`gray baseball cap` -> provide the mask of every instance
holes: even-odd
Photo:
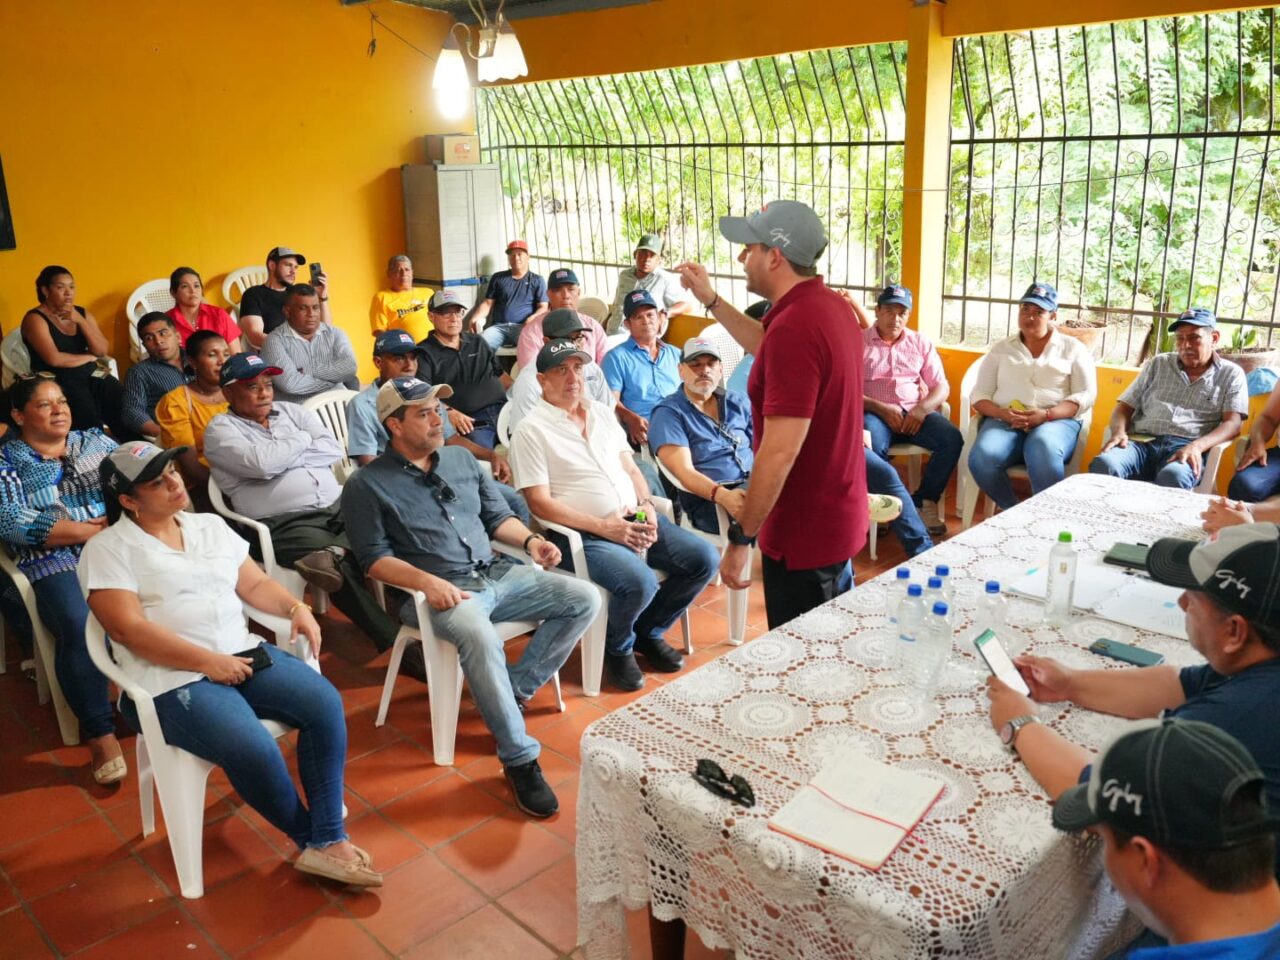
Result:
[[[297,251],[287,246],[276,246],[269,251],[266,258],[267,261],[276,261],[288,257],[295,257],[299,266],[306,265],[307,261],[305,257]]]
[[[770,202],[758,211],[746,217],[725,216],[720,218],[719,224],[722,235],[732,243],[747,244],[758,243],[780,250],[789,261],[801,267],[812,267],[826,248],[828,241],[823,225],[815,212],[807,205],[798,201],[781,200]]]
[[[454,306],[464,310],[468,308],[458,294],[452,290],[443,289],[436,292],[432,297],[429,304],[429,311],[439,312]]]
[[[439,398],[447,398],[453,395],[453,389],[447,384],[443,383],[432,385],[413,377],[391,378],[381,386],[376,397],[377,418],[381,423],[404,407],[424,405]]]
[[[641,236],[636,246],[636,251],[645,250],[661,256],[662,250],[662,241],[658,234],[648,233]]]

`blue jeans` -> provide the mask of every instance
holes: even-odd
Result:
[[[719,566],[719,554],[708,542],[658,515],[658,540],[642,556],[628,547],[586,533],[582,534],[589,575],[593,581],[610,592],[605,648],[607,654],[620,655],[631,651],[638,636],[665,642],[663,636],[698,594],[715,576]],[[563,537],[553,532],[550,536],[567,556],[561,566],[569,565],[567,545]],[[666,572],[668,577],[659,585],[654,569]]]
[[[871,449],[865,449],[865,455],[868,493],[885,494],[899,498],[903,504],[901,514],[889,524],[894,533],[909,557],[913,557],[922,552],[932,548],[933,544],[914,503],[894,466]]]
[[[1073,455],[1081,425],[1079,421],[1071,419],[1049,421],[1028,431],[1019,431],[992,417],[985,417],[982,423],[968,461],[970,471],[980,489],[1002,509],[1009,509],[1018,503],[1007,473],[1008,466],[1026,463],[1033,493],[1038,493],[1063,479],[1066,465]]]
[[[69,705],[79,721],[82,739],[90,739],[111,734],[114,730],[113,712],[109,701],[107,681],[90,659],[84,638],[88,609],[75,572],[67,571],[43,577],[32,584],[40,617],[55,639],[55,668],[59,684]]]
[[[301,848],[330,846],[348,838],[343,825],[343,778],[348,734],[341,697],[331,683],[305,663],[271,644],[263,644],[274,665],[234,687],[203,678],[153,698],[165,741],[223,768],[236,791],[254,809]],[[298,729],[297,754],[299,773],[309,808],[301,800],[275,739],[258,720],[273,720]],[[121,700],[122,711],[135,730],[139,728],[135,705],[126,697]]]
[[[919,489],[912,494],[912,502],[918,507],[925,501],[937,502],[943,495],[959,460],[965,440],[958,428],[938,412],[933,412],[926,417],[915,435],[894,433],[880,417],[869,413],[864,415],[864,426],[871,434],[872,448],[878,456],[887,460],[889,446],[893,443],[910,443],[930,450],[930,455],[921,476]]]
[[[1249,502],[1259,502],[1273,496],[1280,494],[1280,446],[1267,449],[1267,466],[1262,466],[1256,463],[1237,473],[1232,477],[1228,489],[1228,496],[1234,499]]]
[[[561,667],[600,609],[599,593],[586,583],[548,573],[531,565],[511,564],[501,558],[483,575],[456,584],[471,596],[447,611],[431,610],[431,626],[437,636],[457,647],[461,667],[483,719],[497,741],[498,758],[505,765],[521,765],[539,756],[540,744],[528,735],[516,700],[528,700]],[[494,623],[512,620],[541,620],[519,661],[509,667]],[[414,627],[418,624],[416,608],[411,600],[402,607],[401,620]]]
[[[500,348],[504,346],[513,347],[517,345],[519,336],[523,328],[523,323],[501,323],[487,326],[480,332],[483,339],[495,353]]]
[[[1088,467],[1089,473],[1105,475],[1126,479],[1153,481],[1159,486],[1187,489],[1192,489],[1199,478],[1186,463],[1171,462],[1171,457],[1190,442],[1190,438],[1167,436],[1159,436],[1150,441],[1130,441],[1125,448],[1116,447],[1094,458]]]

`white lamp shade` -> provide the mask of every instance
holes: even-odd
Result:
[[[436,64],[432,81],[437,107],[442,115],[451,119],[458,119],[466,114],[470,82],[461,51],[451,37],[442,50]]]
[[[500,17],[498,34],[493,58],[497,63],[498,75],[495,79],[514,79],[528,74],[527,64],[519,41],[505,17]]]

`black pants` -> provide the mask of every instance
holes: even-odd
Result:
[[[343,588],[332,595],[333,604],[375,643],[376,650],[387,650],[394,642],[399,626],[379,605],[365,584],[364,574],[355,561],[346,537],[341,515],[336,503],[329,508],[297,512],[261,519],[271,532],[272,542],[277,561],[287,567],[313,551],[333,546],[346,550],[339,566],[345,581]],[[252,552],[256,555],[256,538],[251,538]]]
[[[789,569],[783,561],[762,555],[762,566],[767,624],[770,630],[782,625],[852,588],[853,584],[851,562],[847,561],[823,567],[794,570]]]

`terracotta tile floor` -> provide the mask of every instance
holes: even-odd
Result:
[[[521,958],[581,957],[576,945],[574,838],[580,736],[588,724],[639,696],[607,692],[596,698],[584,698],[576,653],[562,672],[566,713],[556,713],[550,689],[539,692],[528,716],[529,729],[543,742],[542,766],[561,799],[562,812],[547,822],[533,822],[515,810],[494,754],[492,739],[465,694],[453,769],[433,766],[426,686],[400,677],[386,726],[372,725],[387,657],[370,658],[368,643],[344,619],[326,619],[323,670],[343,693],[350,734],[346,784],[350,832],[386,874],[386,885],[376,893],[352,894],[300,874],[288,866],[288,842],[241,802],[218,770],[210,777],[204,838],[205,897],[194,901],[180,898],[164,830],[142,839],[134,774],[113,791],[90,784],[87,749],[62,747],[51,707],[37,706],[35,687],[16,670],[17,644],[9,643],[10,670],[0,677],[0,954],[6,958],[308,958]],[[696,666],[729,651],[723,589],[709,586],[692,612]],[[856,567],[860,582],[904,559],[892,536],[881,538],[878,563],[863,556]],[[764,602],[758,584],[751,589],[748,640],[764,632]],[[648,934],[642,912],[630,923],[637,957],[648,957]],[[689,960],[719,956],[690,935]],[[665,676],[651,673],[646,690],[656,689]],[[132,767],[131,736],[124,743]]]

